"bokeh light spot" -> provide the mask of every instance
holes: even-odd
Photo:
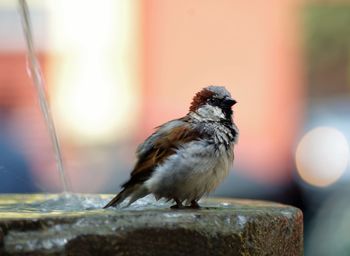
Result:
[[[330,185],[337,181],[343,174],[349,162],[349,145],[343,133],[336,129],[331,127],[317,127],[304,135],[297,147],[295,156],[297,169],[299,174],[304,181],[312,185],[321,187]]]

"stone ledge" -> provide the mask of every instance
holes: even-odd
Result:
[[[200,202],[205,208],[198,210],[174,210],[163,208],[138,210],[102,209],[63,213],[21,213],[11,216],[0,212],[0,255],[153,255],[258,255],[303,255],[303,224],[302,213],[299,209],[289,206],[269,202],[246,200],[218,199],[210,198]],[[0,195],[0,205],[4,197]]]

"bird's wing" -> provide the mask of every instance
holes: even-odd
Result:
[[[176,152],[177,148],[186,143],[191,141],[200,139],[201,136],[199,132],[191,127],[186,121],[180,119],[178,120],[171,121],[159,127],[157,131],[150,136],[144,143],[140,145],[137,152],[138,160],[133,170],[129,181],[121,186],[125,188],[131,185],[138,184],[146,180],[150,177],[156,166],[164,162],[168,157]]]
[[[172,129],[182,126],[186,125],[188,123],[182,118],[180,119],[178,119],[172,120],[160,126],[156,127],[156,131],[150,136],[141,144],[139,145],[137,149],[136,154],[139,160],[140,159],[144,157],[144,156],[148,154],[150,150],[154,147],[156,141],[160,138],[167,135],[167,134],[171,133]]]

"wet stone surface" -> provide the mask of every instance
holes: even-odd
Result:
[[[156,202],[151,198],[146,198],[128,208],[110,209],[100,209],[113,195],[0,195],[0,255],[153,255],[245,255],[303,255],[303,223],[301,211],[296,208],[271,202],[209,198],[200,202],[202,208],[198,210],[173,210],[169,209],[170,204],[163,202]]]

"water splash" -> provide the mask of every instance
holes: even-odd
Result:
[[[156,201],[154,197],[150,195],[138,200],[128,207],[124,207],[128,204],[125,202],[117,208],[112,207],[107,209],[102,209],[113,196],[114,195],[84,194],[78,194],[66,193],[64,194],[46,194],[18,195],[12,195],[9,197],[0,198],[0,217],[4,214],[11,214],[15,213],[24,216],[27,214],[48,214],[69,213],[98,210],[105,211],[135,211],[147,209],[169,208],[171,204],[162,200]]]
[[[70,191],[70,186],[68,182],[67,177],[65,174],[60,146],[54,123],[49,106],[46,95],[45,86],[39,63],[37,57],[35,53],[32,34],[30,19],[28,8],[27,4],[25,0],[19,0],[19,9],[22,21],[22,26],[24,33],[26,41],[27,51],[28,56],[27,63],[28,74],[32,77],[38,96],[42,113],[46,123],[54,150],[57,168],[60,174],[60,177],[64,192]]]
[[[139,211],[157,209],[165,209],[169,210],[173,202],[168,202],[164,199],[156,200],[153,195],[149,195],[136,201],[129,206],[127,200],[121,203],[118,207],[103,208],[115,195],[101,194],[80,194],[66,193],[64,194],[16,194],[0,196],[0,218],[5,216],[16,217],[32,216],[33,213],[36,216],[44,216],[60,214],[72,214],[82,212],[96,211],[100,212],[127,211]],[[212,208],[231,209],[236,207],[232,202],[232,200],[226,200],[222,199],[219,204],[215,201],[206,199],[200,201],[200,205],[206,209],[206,207]],[[249,201],[248,203],[240,202],[238,207],[244,207],[244,203],[249,206]],[[259,206],[264,206],[264,202]],[[254,205],[258,205],[256,201]]]

